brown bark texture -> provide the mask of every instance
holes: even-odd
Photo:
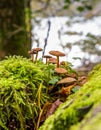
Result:
[[[26,30],[26,25],[25,18],[26,20],[25,7],[25,0],[0,0],[0,59],[4,58],[5,56],[12,55],[17,55],[28,56],[28,53],[27,53],[30,48],[30,38]]]

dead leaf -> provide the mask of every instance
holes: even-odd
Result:
[[[53,103],[52,103],[51,107],[49,111],[47,111],[46,118],[47,118],[54,113],[54,112],[59,106],[62,102],[58,99]]]
[[[71,89],[77,84],[75,83],[71,85],[66,87],[62,87],[61,94],[61,95],[66,96],[70,95],[71,93]]]
[[[43,107],[42,109],[43,111],[41,117],[40,122],[43,122],[46,118],[47,111],[49,111],[51,107],[52,103],[48,102],[46,102]]]

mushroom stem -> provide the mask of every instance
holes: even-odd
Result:
[[[51,51],[49,52],[52,56],[53,55],[57,57],[57,69],[59,66],[59,56],[65,56],[65,54],[61,52],[57,51]]]
[[[52,57],[48,55],[44,55],[43,58],[46,58],[46,65],[48,62],[48,60]]]
[[[32,54],[32,61],[34,61],[34,54]]]
[[[35,60],[36,61],[38,57],[38,52],[43,50],[41,49],[43,48],[34,48],[33,51],[34,51],[36,55]]]
[[[48,58],[46,58],[46,65],[48,62]]]
[[[36,54],[35,61],[37,61],[38,55],[38,51]]]
[[[57,68],[59,68],[59,56],[57,56]]]

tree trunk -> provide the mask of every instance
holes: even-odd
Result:
[[[29,50],[31,45],[30,44],[30,37],[27,31],[26,22],[25,5],[25,1],[27,0],[0,0],[0,59],[4,58],[5,55],[17,55],[28,56],[28,50]]]

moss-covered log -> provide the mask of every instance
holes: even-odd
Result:
[[[40,130],[97,130],[101,129],[101,122],[100,124],[101,116],[101,64],[98,64],[90,74],[88,78],[88,82],[78,91],[75,94],[68,97],[66,102],[62,104],[54,114],[48,118],[45,122],[39,129]]]
[[[30,37],[27,36],[29,36],[26,29],[26,24],[25,20],[26,16],[25,11],[25,2],[27,2],[27,0],[20,0],[22,1],[16,0],[0,0],[0,57],[1,57],[0,59],[4,57],[6,55],[15,55],[13,54],[27,56],[29,55],[27,53],[30,47]]]

